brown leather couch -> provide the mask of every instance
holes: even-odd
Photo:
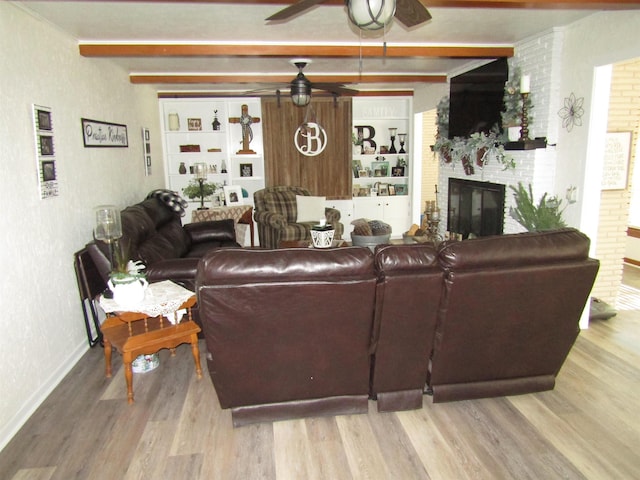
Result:
[[[368,397],[376,400],[380,411],[421,408],[423,391],[432,392],[434,402],[524,393],[552,389],[557,375],[578,334],[578,322],[599,268],[597,260],[588,259],[589,239],[575,229],[499,236],[442,244],[438,250],[429,245],[379,245],[373,257],[367,246],[330,249],[220,250],[207,253],[199,264],[196,283],[210,374],[222,408],[231,408],[235,425],[321,414],[354,413],[366,411]]]
[[[195,278],[198,263],[201,257],[209,251],[216,248],[241,247],[236,241],[233,219],[193,223],[182,225],[180,215],[171,209],[160,199],[153,197],[126,208],[121,213],[123,236],[118,240],[121,244],[128,245],[130,259],[142,261],[146,267],[146,274],[149,282],[171,280],[191,290],[195,290]],[[91,242],[87,248],[106,285],[110,271],[109,248],[104,242]]]

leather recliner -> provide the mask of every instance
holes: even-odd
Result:
[[[306,249],[229,249],[210,252],[201,259],[196,279],[198,300],[207,350],[208,369],[222,408],[231,408],[234,425],[317,415],[367,413],[368,404],[370,361],[370,345],[373,323],[376,281],[372,254],[368,248],[345,247],[329,250]]]

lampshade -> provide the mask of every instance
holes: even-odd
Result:
[[[365,30],[377,30],[381,29],[386,25],[390,23],[395,13],[396,5],[396,0],[347,0],[348,16],[352,23],[359,28]]]
[[[300,72],[294,80],[290,83],[291,89],[291,98],[294,104],[298,106],[305,106],[309,104],[311,97],[311,84],[307,78]]]
[[[194,174],[197,180],[198,179],[203,179],[203,180],[207,178],[207,167],[206,163],[202,162],[199,162],[194,164]]]
[[[122,230],[120,213],[116,206],[112,205],[101,205],[94,208],[96,219],[94,230],[94,239],[110,243],[119,238],[122,237]]]

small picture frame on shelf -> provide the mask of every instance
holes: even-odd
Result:
[[[225,196],[226,206],[231,206],[242,205],[244,202],[242,194],[242,190],[240,186],[230,185],[232,186],[223,186]]]
[[[392,167],[391,171],[393,177],[404,177],[405,167],[401,166],[395,166],[397,167]]]
[[[191,131],[201,131],[202,129],[202,123],[200,118],[188,118],[187,122],[188,124],[188,130]]]
[[[408,193],[407,185],[403,184],[396,184],[395,187],[395,194],[398,195],[407,195]]]
[[[358,175],[358,177],[362,178],[366,178],[369,177],[370,171],[365,169],[361,169],[363,170],[359,170]]]
[[[388,184],[380,184],[378,188],[378,196],[388,196],[390,195],[389,186]]]
[[[388,176],[389,172],[389,161],[372,161],[371,164],[371,168],[374,173],[374,177],[384,177]]]
[[[249,163],[242,163],[239,165],[240,171],[240,176],[243,177],[252,177],[253,175],[253,164]]]
[[[394,185],[389,185],[388,188],[388,194],[391,196],[395,196],[396,194],[396,190]]]

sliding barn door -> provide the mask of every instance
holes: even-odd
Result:
[[[293,104],[288,96],[283,95],[279,105],[276,98],[262,99],[264,147],[265,181],[267,186],[286,185],[300,186],[309,189],[313,195],[321,195],[333,199],[351,199],[352,174],[351,169],[351,133],[352,111],[350,98],[339,98],[335,101],[330,97],[313,98],[310,104],[315,116],[308,112],[309,107],[298,107]],[[299,126],[304,123],[307,112],[309,121],[314,121],[323,127],[327,135],[327,145],[323,152],[315,156],[305,156],[296,149],[294,142],[294,135]]]

